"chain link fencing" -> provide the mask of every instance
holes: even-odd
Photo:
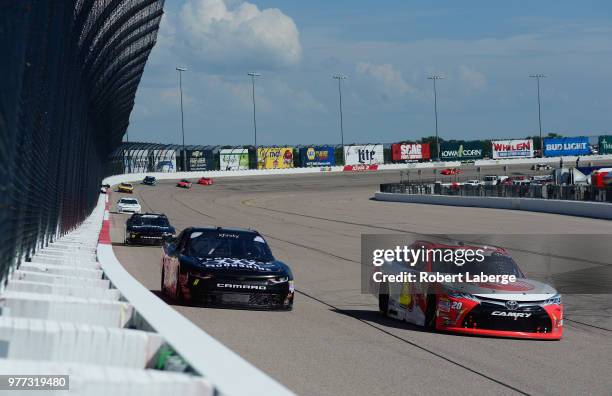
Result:
[[[0,0],[0,50],[3,56],[0,66],[1,85],[0,94],[0,235],[0,279],[4,282],[10,269],[32,256],[35,251],[72,229],[85,219],[97,202],[100,184],[109,153],[120,144],[127,127],[137,87],[149,54],[155,43],[164,0]]]

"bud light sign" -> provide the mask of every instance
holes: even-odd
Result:
[[[374,144],[372,145],[364,145],[344,146],[344,151],[345,161],[347,165],[364,164],[384,164],[383,144]]]
[[[590,154],[590,148],[589,146],[588,137],[569,137],[565,138],[544,138],[544,155],[549,157],[560,156],[565,156],[586,155]]]
[[[301,166],[306,167],[335,166],[334,147],[330,146],[311,146],[309,147],[304,147],[299,149],[299,154]]]

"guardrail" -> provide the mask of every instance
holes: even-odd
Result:
[[[603,189],[588,185],[555,185],[551,184],[537,185],[522,184],[514,185],[479,185],[457,184],[448,183],[445,185],[440,183],[432,184],[398,183],[385,183],[380,185],[380,192],[392,193],[442,195],[474,197],[531,198],[583,201],[608,202],[612,202],[612,190]]]
[[[612,203],[561,200],[534,198],[485,197],[467,196],[439,195],[397,193],[389,192],[376,192],[374,196],[375,200],[383,201],[441,205],[520,210],[595,218],[602,219],[612,219]]]

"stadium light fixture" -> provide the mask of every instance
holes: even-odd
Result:
[[[433,81],[434,97],[434,102],[435,124],[436,143],[437,149],[437,161],[440,161],[440,148],[438,128],[438,123],[437,100],[437,94],[436,81],[439,80],[443,79],[446,77],[439,75],[431,75],[427,77],[428,79]]]
[[[541,110],[540,89],[540,79],[545,78],[547,77],[543,74],[533,74],[528,77],[533,78],[535,78],[537,82],[537,88],[538,110],[539,129],[540,143],[540,157],[544,156],[543,152],[544,152],[542,132]]]
[[[341,81],[347,79],[347,76],[340,73],[337,73],[332,76],[332,78],[338,80],[339,102],[340,129],[341,135],[341,145],[343,160],[343,165],[346,165],[344,150],[344,146],[343,119],[342,104],[342,100]]]

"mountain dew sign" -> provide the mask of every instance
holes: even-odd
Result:
[[[600,136],[599,139],[599,146],[598,150],[599,154],[612,154],[612,135],[607,135],[609,136]]]
[[[468,141],[463,143],[455,142],[444,142],[440,144],[441,160],[470,160],[481,159],[483,156],[483,149],[480,141]]]

